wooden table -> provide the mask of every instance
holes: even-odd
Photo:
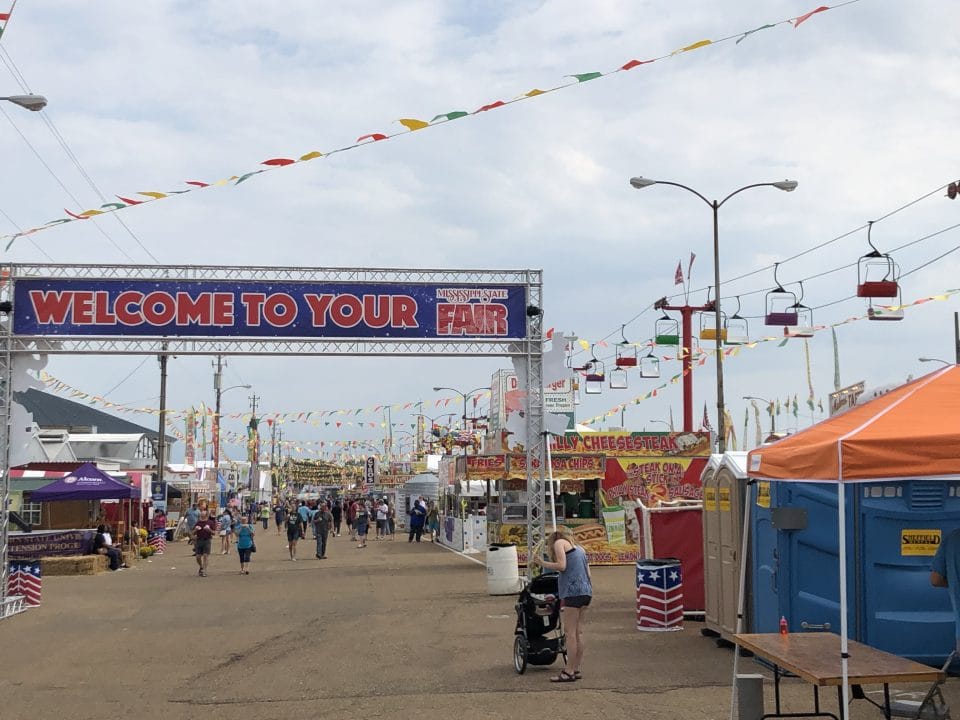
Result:
[[[776,712],[764,715],[764,717],[830,717],[836,720],[843,720],[846,710],[843,706],[840,649],[840,637],[833,633],[823,632],[782,634],[776,633],[754,634],[736,634],[732,637],[738,645],[771,662],[774,667]],[[848,642],[848,684],[854,687],[854,696],[865,699],[860,686],[868,684],[883,684],[884,704],[875,703],[889,720],[891,716],[890,707],[889,684],[896,682],[933,682],[944,679],[944,673],[937,669],[881,651],[852,640]],[[780,694],[780,681],[783,669],[789,671],[813,685],[814,699],[814,712],[782,713]],[[821,712],[819,698],[819,687],[837,686],[839,717],[833,713]]]

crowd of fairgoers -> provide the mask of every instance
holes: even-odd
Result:
[[[298,561],[298,545],[310,536],[315,544],[315,559],[326,560],[328,538],[343,536],[344,528],[358,549],[365,548],[371,534],[374,541],[394,540],[397,528],[396,507],[387,497],[330,497],[314,499],[251,503],[244,508],[225,506],[215,518],[205,502],[192,505],[185,515],[185,528],[198,563],[200,576],[206,576],[209,554],[216,552],[226,556],[236,549],[240,562],[240,572],[248,575],[252,554],[257,551],[255,539],[258,519],[263,531],[267,531],[272,516],[277,534],[286,533],[288,554],[291,561]],[[419,497],[412,502],[407,515],[408,542],[420,542],[425,535],[433,542],[437,542],[439,535],[439,511],[435,502]],[[215,538],[219,538],[219,548],[213,548]]]

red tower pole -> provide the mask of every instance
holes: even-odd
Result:
[[[655,309],[680,312],[681,316],[681,352],[683,380],[682,384],[683,398],[683,432],[694,432],[693,405],[692,343],[692,318],[694,313],[713,311],[714,307],[712,302],[702,306],[669,306],[665,297],[654,304]]]

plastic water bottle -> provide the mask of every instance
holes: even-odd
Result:
[[[785,636],[789,634],[788,625],[786,618],[782,616],[779,622],[779,634]]]

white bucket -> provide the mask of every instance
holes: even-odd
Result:
[[[521,581],[519,575],[517,550],[514,544],[491,544],[487,549],[486,558],[488,595],[507,595],[519,593],[521,587]]]

